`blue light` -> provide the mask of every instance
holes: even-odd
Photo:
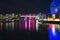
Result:
[[[54,13],[58,13],[60,10],[60,0],[53,0],[53,1],[50,6],[50,10],[51,14]],[[55,10],[56,9],[58,10]]]
[[[58,12],[58,9],[55,9],[55,12]]]
[[[50,6],[50,14],[52,14],[56,13],[56,14],[60,12],[60,0],[53,0],[53,1]],[[48,32],[48,34],[49,40],[60,40],[60,32],[56,30],[55,31],[56,34],[54,36],[52,32],[52,28],[50,29],[49,27]]]
[[[52,29],[48,29],[49,34],[48,32],[49,36],[49,40],[56,40],[57,39],[57,35],[54,36],[52,32]]]
[[[60,32],[55,30],[55,33],[57,34],[53,35],[52,31],[53,30],[49,28],[48,30],[48,34],[49,40],[60,40]]]

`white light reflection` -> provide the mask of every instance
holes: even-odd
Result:
[[[55,24],[52,24],[52,32],[54,36],[56,34],[55,29]]]
[[[27,29],[27,18],[25,17],[24,21],[25,19],[25,29]]]
[[[36,20],[36,31],[38,31],[38,20]]]

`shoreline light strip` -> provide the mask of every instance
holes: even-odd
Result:
[[[34,16],[29,16],[31,15],[27,16],[22,16],[24,15],[20,16],[21,17],[36,17]]]

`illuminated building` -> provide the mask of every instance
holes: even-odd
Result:
[[[53,21],[53,18],[49,18],[48,16],[48,21]]]
[[[39,24],[38,26],[39,15],[37,15],[36,18],[36,31],[38,31],[38,28]]]
[[[45,14],[38,14],[36,17],[36,31],[40,31],[40,32],[48,28],[47,26],[49,25],[42,22],[44,21],[48,21],[48,17],[47,19]]]
[[[55,16],[57,15],[53,14],[52,13],[52,18],[55,19],[56,17]]]

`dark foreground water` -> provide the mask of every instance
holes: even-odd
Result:
[[[17,31],[11,32],[10,31],[6,32],[2,31],[0,34],[0,40],[48,40],[48,35],[47,31],[37,32],[33,32],[29,31],[31,32],[27,31],[19,31],[15,30]]]
[[[48,40],[48,31],[46,30],[37,32],[35,31],[28,31],[22,30],[24,31],[19,30],[20,28],[19,27],[19,23],[16,21],[14,24],[15,27],[13,32],[11,31],[7,31],[10,30],[11,30],[11,28],[6,31],[6,28],[9,27],[5,25],[5,23],[2,24],[3,28],[2,27],[2,31],[0,31],[0,40]],[[8,26],[11,27],[13,25]],[[11,25],[13,23],[12,21]],[[1,29],[1,28],[0,27],[0,29]]]

